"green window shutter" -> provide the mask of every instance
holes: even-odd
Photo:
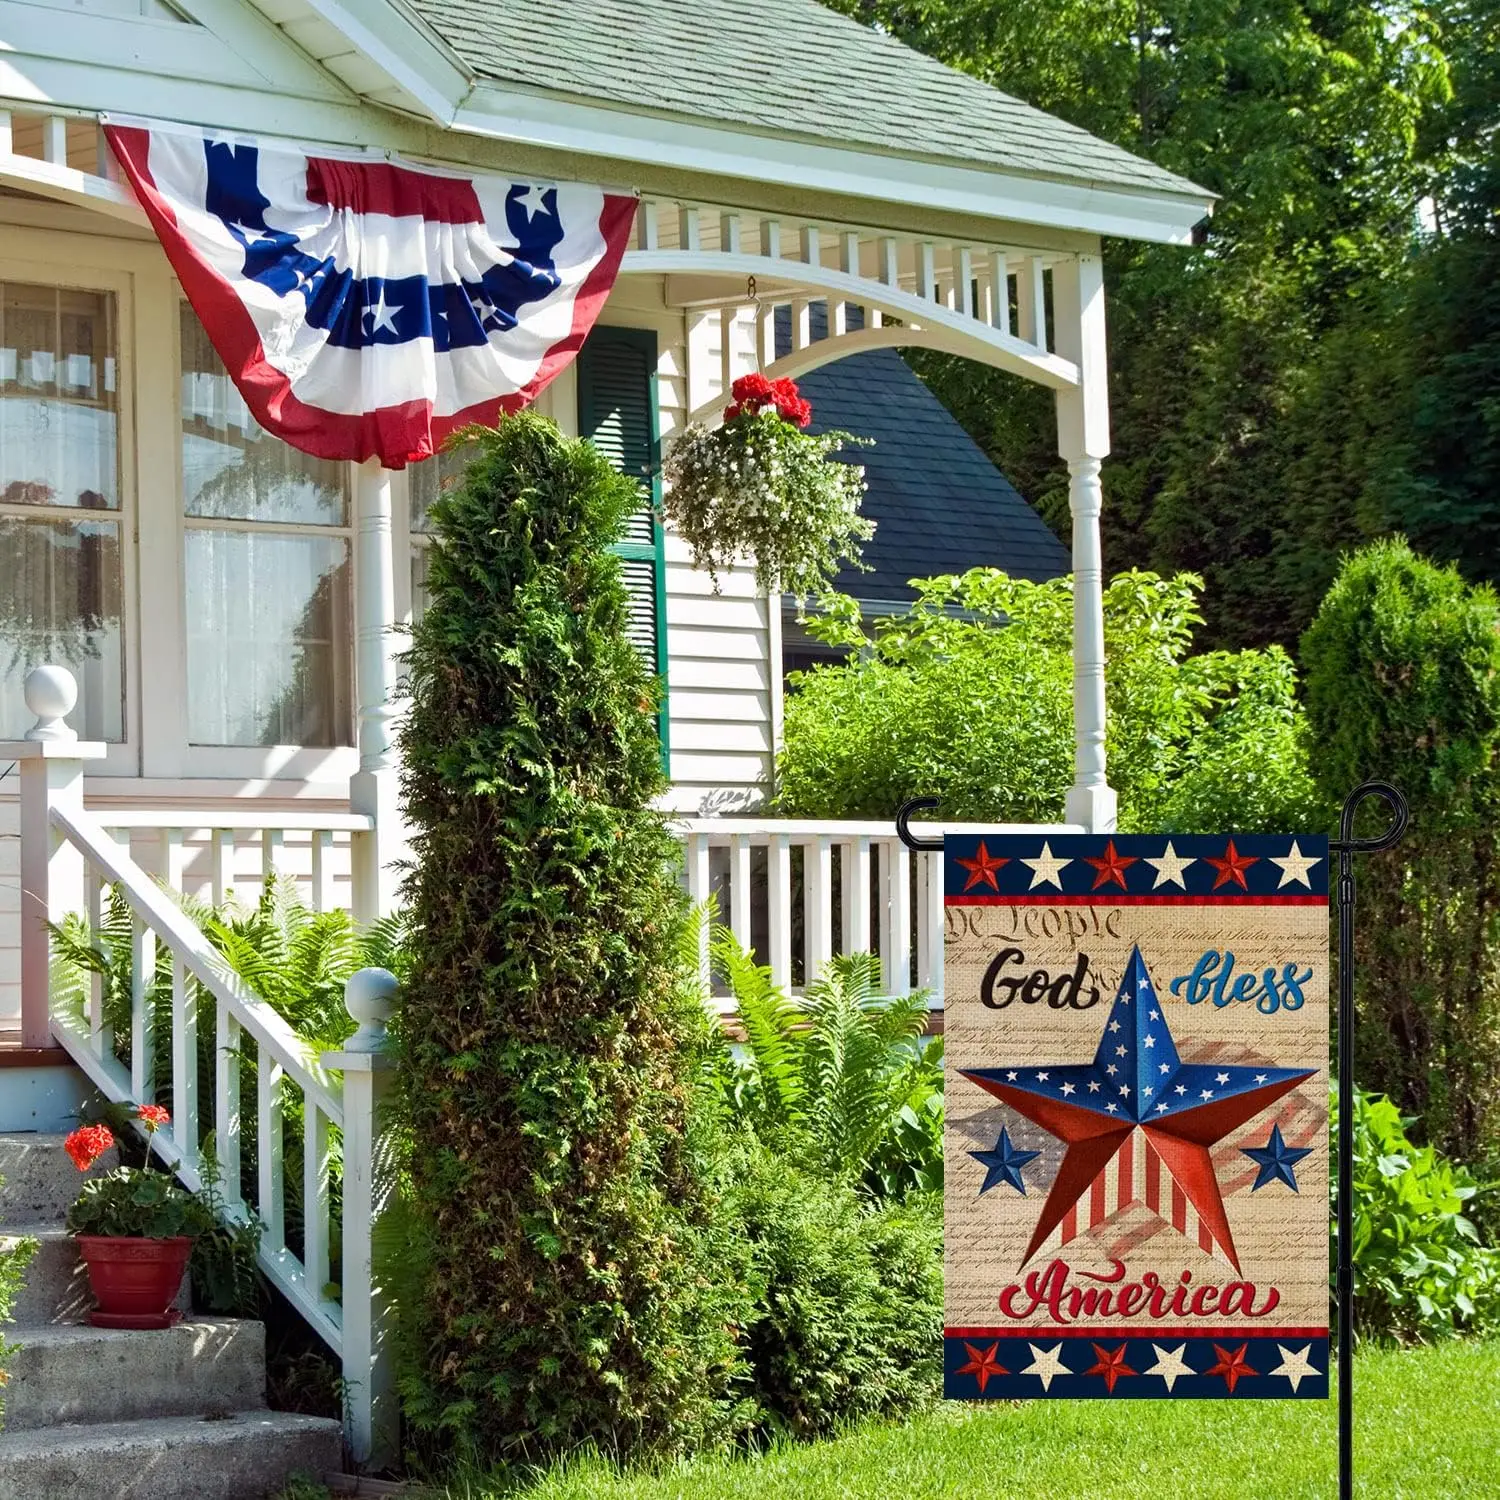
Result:
[[[659,727],[664,763],[668,752],[667,655],[664,546],[661,521],[660,424],[656,376],[657,340],[654,331],[595,326],[582,347],[576,361],[579,435],[592,441],[620,471],[638,480],[643,500],[616,549],[630,596],[630,635],[663,685]]]

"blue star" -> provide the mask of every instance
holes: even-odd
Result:
[[[1253,1193],[1274,1180],[1281,1180],[1295,1192],[1300,1191],[1293,1172],[1295,1164],[1311,1153],[1311,1148],[1293,1148],[1286,1146],[1277,1123],[1273,1125],[1267,1146],[1259,1148],[1241,1148],[1243,1153],[1259,1164],[1259,1173],[1252,1189]]]
[[[1040,1152],[1017,1150],[1009,1138],[1008,1130],[1003,1128],[995,1147],[990,1151],[972,1151],[967,1153],[986,1167],[986,1178],[980,1190],[981,1195],[1003,1182],[1008,1183],[1025,1196],[1026,1190],[1021,1169],[1038,1156]]]

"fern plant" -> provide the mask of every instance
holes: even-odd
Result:
[[[793,1150],[823,1175],[859,1183],[876,1196],[896,1199],[915,1191],[936,1191],[942,1187],[942,1041],[921,1039],[929,1005],[925,991],[890,997],[880,995],[880,962],[874,955],[863,953],[835,957],[812,982],[800,1005],[775,985],[769,968],[756,963],[726,928],[715,928],[710,942],[714,962],[732,990],[744,1032],[743,1048],[724,1048],[716,1064],[716,1078],[724,1103],[767,1143]]]

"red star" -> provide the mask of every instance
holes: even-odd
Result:
[[[956,857],[956,863],[971,873],[963,889],[967,891],[978,884],[985,883],[998,894],[998,885],[995,872],[1011,861],[1007,858],[990,856],[985,843],[982,839],[978,844],[976,857],[971,860]]]
[[[1239,855],[1231,837],[1228,841],[1224,858],[1205,857],[1205,861],[1219,872],[1212,887],[1216,890],[1233,880],[1242,890],[1248,890],[1245,878],[1245,871],[1254,863],[1258,862],[1258,857]]]
[[[987,1350],[981,1350],[972,1344],[965,1342],[963,1347],[970,1357],[969,1363],[957,1368],[954,1373],[959,1375],[972,1374],[976,1376],[980,1394],[984,1393],[989,1378],[1011,1373],[997,1363],[996,1357],[998,1349],[998,1341],[991,1344]]]
[[[1239,1377],[1258,1374],[1248,1363],[1246,1356],[1248,1345],[1243,1342],[1237,1350],[1229,1351],[1215,1343],[1214,1349],[1219,1361],[1205,1372],[1206,1375],[1222,1375],[1226,1379],[1229,1391],[1233,1394]]]
[[[1139,861],[1137,857],[1120,855],[1116,850],[1111,838],[1107,843],[1105,853],[1100,857],[1085,857],[1085,862],[1095,867],[1096,875],[1092,889],[1096,890],[1111,881],[1116,881],[1122,889],[1126,886],[1125,871],[1131,865]]]
[[[1124,1376],[1138,1374],[1135,1370],[1125,1364],[1126,1345],[1123,1343],[1111,1353],[1098,1343],[1092,1343],[1097,1362],[1094,1366],[1082,1373],[1086,1375],[1098,1374],[1104,1378],[1108,1391],[1112,1394],[1118,1380]]]

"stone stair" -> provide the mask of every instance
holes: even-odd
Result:
[[[257,1321],[190,1316],[169,1330],[130,1332],[89,1327],[87,1279],[62,1221],[82,1181],[55,1135],[0,1135],[0,1237],[33,1237],[40,1243],[12,1324],[0,1329],[0,1340],[21,1345],[10,1361],[0,1440],[0,1500],[256,1500],[279,1492],[293,1475],[321,1476],[341,1468],[341,1429],[337,1421],[268,1411],[265,1402],[265,1330]],[[113,1154],[94,1168],[107,1171]]]

